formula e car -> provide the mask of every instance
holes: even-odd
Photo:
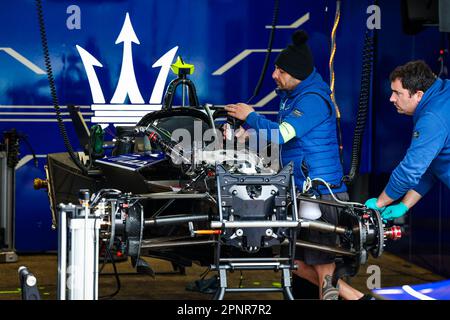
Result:
[[[227,290],[226,275],[228,270],[253,270],[266,269],[281,270],[283,287],[279,289],[288,298],[292,298],[290,287],[290,271],[297,267],[294,262],[296,249],[300,247],[334,253],[338,256],[336,277],[356,275],[361,264],[366,263],[369,254],[378,258],[382,253],[386,238],[397,239],[401,233],[397,227],[385,229],[380,214],[357,203],[314,199],[304,194],[304,187],[295,185],[292,164],[279,169],[276,160],[264,157],[247,147],[236,147],[233,142],[230,149],[224,145],[220,130],[215,129],[221,115],[220,110],[213,113],[208,105],[200,106],[191,82],[190,106],[172,107],[174,87],[172,82],[167,91],[163,109],[146,115],[133,127],[118,128],[111,155],[93,155],[93,130],[85,140],[91,166],[84,172],[74,164],[67,153],[49,155],[47,169],[48,186],[54,227],[58,227],[58,211],[67,211],[68,203],[78,203],[82,198],[101,223],[100,240],[109,249],[131,258],[131,262],[138,272],[154,273],[151,268],[140,256],[150,256],[166,259],[183,268],[195,262],[218,271],[221,279],[220,286],[215,297],[221,299]],[[311,220],[301,216],[298,207],[302,202],[337,207],[340,211],[338,225],[319,220]],[[336,234],[338,240],[333,247],[298,240],[297,235],[307,229]]]

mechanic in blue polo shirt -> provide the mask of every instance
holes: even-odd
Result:
[[[305,31],[297,30],[292,37],[293,43],[283,50],[275,60],[275,69],[272,76],[277,85],[277,92],[281,100],[278,122],[273,122],[260,115],[250,106],[243,103],[231,104],[226,106],[229,115],[241,120],[245,120],[246,125],[256,130],[256,134],[264,129],[269,141],[280,143],[282,165],[294,162],[294,175],[296,186],[301,189],[306,178],[320,178],[335,186],[333,192],[340,200],[349,200],[345,185],[341,183],[343,171],[340,161],[337,141],[335,108],[330,96],[331,91],[314,67],[313,57],[307,43],[308,37]],[[338,294],[345,299],[361,299],[364,295],[340,279],[337,288],[332,286],[331,279],[335,269],[335,255],[317,250],[298,248],[299,254],[296,258],[298,269],[295,273],[299,276],[319,286],[320,298],[325,299],[338,299]],[[325,233],[309,230],[302,230],[299,235],[300,239],[329,246],[336,246],[336,235],[331,233]],[[320,205],[321,218],[330,223],[337,224],[337,209],[333,207]],[[321,184],[318,189],[318,196],[322,199],[332,199],[329,190]],[[272,137],[271,132],[274,128],[279,137]]]
[[[390,100],[394,105],[399,113],[413,116],[414,127],[411,144],[404,158],[393,172],[387,185],[378,198],[373,198],[366,201],[366,206],[370,208],[380,210],[384,219],[391,220],[402,216],[424,196],[438,179],[450,188],[450,138],[449,134],[450,126],[450,82],[437,77],[424,61],[413,61],[398,67],[390,75],[392,93]],[[391,205],[390,204],[404,196],[399,203]]]

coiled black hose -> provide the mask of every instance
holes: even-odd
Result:
[[[277,23],[278,19],[279,7],[279,0],[275,0],[274,3],[272,26],[271,32],[269,38],[268,49],[260,76],[260,77],[257,84],[255,88],[252,96],[247,100],[247,104],[249,104],[258,94],[262,85],[267,69],[270,58],[270,57],[272,50],[273,41],[275,32],[275,27]]]
[[[349,174],[343,177],[344,182],[349,185],[353,183],[359,172],[362,142],[367,119],[369,102],[371,90],[371,84],[373,68],[374,54],[374,38],[370,31],[366,31],[363,50],[362,62],[361,85],[359,100],[359,107],[357,115],[357,120],[354,132],[352,147],[351,166]]]
[[[36,0],[37,13],[38,17],[39,27],[41,38],[42,47],[44,56],[47,75],[48,80],[53,104],[56,113],[56,117],[59,129],[64,141],[64,144],[70,156],[73,161],[82,172],[83,174],[87,174],[87,169],[84,165],[75,154],[72,146],[70,143],[63,120],[61,114],[56,89],[51,63],[44,20],[44,15],[41,0]]]

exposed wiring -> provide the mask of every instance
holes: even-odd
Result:
[[[120,195],[123,193],[119,190],[115,189],[102,189],[97,192],[91,195],[90,204],[91,207],[95,207],[102,196],[104,197],[105,193],[107,195]]]
[[[112,254],[108,246],[105,246],[105,249],[108,254],[108,255],[111,260],[112,266],[113,266],[114,274],[116,281],[116,289],[112,294],[100,297],[99,299],[110,299],[117,295],[119,292],[121,288],[121,284],[119,276],[115,262]],[[106,256],[103,258],[106,259]]]
[[[338,203],[346,205],[350,205],[364,207],[364,205],[360,203],[356,202],[341,201],[335,196],[329,184],[324,180],[320,178],[316,178],[312,179],[308,177],[307,177],[303,185],[303,193],[305,193],[311,189],[312,187],[312,183],[313,181],[317,181],[322,182],[322,184],[326,186],[334,200]]]
[[[24,134],[19,133],[19,139],[23,141],[25,143],[32,154],[32,155],[36,169],[38,166],[38,160],[36,156],[36,154],[31,144],[28,139],[28,137]]]

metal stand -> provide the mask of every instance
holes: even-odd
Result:
[[[37,287],[37,280],[35,276],[29,271],[27,267],[23,266],[22,266],[18,269],[20,284],[21,284],[22,300],[41,300],[38,288]]]
[[[0,151],[0,263],[8,263],[15,262],[19,259],[15,252],[14,233],[15,207],[15,168],[8,165],[8,151]]]
[[[292,167],[290,163],[278,175],[266,176],[233,175],[227,172],[219,165],[216,170],[218,197],[218,221],[211,221],[211,228],[221,228],[221,234],[215,248],[215,262],[210,268],[219,272],[220,285],[213,299],[222,300],[226,292],[281,292],[285,299],[294,300],[291,288],[291,271],[296,267],[294,263],[297,229],[300,225],[295,198],[295,185],[292,173]],[[231,270],[268,270],[281,271],[281,288],[228,288],[227,272]],[[274,258],[271,254],[267,257],[222,257],[222,244],[231,245],[251,254],[257,252],[262,248],[268,248],[276,245],[278,246],[287,243],[287,250],[282,250],[283,254]]]
[[[291,265],[282,262],[288,262],[289,258],[269,258],[265,259],[253,258],[236,258],[232,259],[221,259],[222,263],[218,266],[212,266],[211,270],[218,270],[220,282],[219,288],[214,295],[213,300],[223,300],[225,293],[242,292],[281,292],[286,300],[295,300],[292,293],[291,276]],[[266,287],[264,288],[228,288],[227,277],[227,270],[272,270],[277,271],[281,270],[281,288]],[[224,260],[227,260],[227,264],[223,264]]]
[[[80,191],[80,196],[81,206],[59,204],[59,216],[58,259],[58,300],[98,300],[98,262],[100,221],[99,216],[90,212],[89,205],[89,191]]]

